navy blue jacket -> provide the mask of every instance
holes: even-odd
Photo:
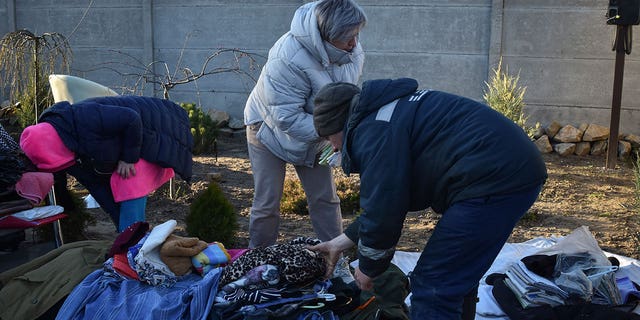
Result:
[[[186,181],[190,180],[192,173],[192,155],[193,141],[188,116],[185,110],[171,101],[152,97],[132,96],[113,96],[87,99],[72,105],[67,102],[57,103],[45,110],[39,120],[50,123],[56,130],[65,145],[76,154],[80,161],[90,163],[97,172],[110,173],[116,168],[118,159],[133,164],[141,158],[164,167],[170,167]]]
[[[343,170],[347,173],[360,173],[360,204],[363,212],[345,232],[350,239],[376,250],[393,250],[399,239],[406,213],[431,207],[436,212],[443,213],[455,202],[463,200],[522,191],[541,185],[547,178],[546,167],[539,151],[522,129],[509,119],[484,104],[462,97],[439,91],[419,90],[415,79],[365,81],[358,102],[353,102],[346,125],[343,151]],[[361,269],[366,275],[375,276],[385,270],[392,255],[376,262],[359,256]]]

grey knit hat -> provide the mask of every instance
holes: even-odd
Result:
[[[359,87],[350,83],[340,82],[328,84],[321,88],[316,95],[314,101],[315,105],[313,115],[314,126],[320,137],[326,137],[343,130],[351,103],[352,98],[356,95],[360,93]]]

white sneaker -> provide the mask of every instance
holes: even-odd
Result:
[[[355,279],[352,274],[350,270],[349,261],[347,257],[341,257],[336,264],[335,268],[333,272],[332,278],[341,278],[345,284],[348,284],[354,281],[355,281]]]

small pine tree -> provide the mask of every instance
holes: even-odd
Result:
[[[519,74],[515,76],[510,75],[508,69],[503,70],[502,65],[502,59],[500,59],[498,66],[493,71],[493,75],[489,82],[485,82],[487,89],[484,93],[483,97],[489,106],[513,121],[519,126],[531,137],[539,126],[538,122],[534,128],[530,128],[526,126],[527,118],[524,114],[524,95],[526,91],[526,87],[520,86],[518,82],[520,78]]]
[[[204,112],[201,108],[192,103],[181,103],[180,106],[185,109],[188,114],[191,130],[194,142],[193,153],[195,155],[210,153],[215,147],[218,130],[218,126],[209,115]]]
[[[233,241],[237,231],[238,225],[234,208],[224,194],[220,187],[215,182],[211,182],[207,189],[197,198],[193,202],[190,207],[190,211],[186,218],[186,228],[189,235],[210,243],[216,241],[227,245]]]

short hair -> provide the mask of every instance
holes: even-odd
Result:
[[[319,31],[323,40],[328,41],[349,41],[354,35],[352,31],[363,27],[366,23],[367,19],[366,15],[360,6],[354,0],[321,0],[315,8],[315,13],[317,18]]]

